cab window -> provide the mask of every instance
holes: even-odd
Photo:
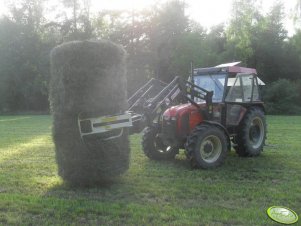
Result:
[[[231,86],[229,91],[226,97],[225,101],[230,102],[245,102],[258,101],[259,99],[259,94],[257,80],[255,76],[254,75],[246,74],[239,74],[234,78],[229,78],[228,81],[228,86]]]
[[[203,88],[209,91],[213,91],[213,96],[212,101],[215,102],[222,102],[223,98],[224,88],[226,75],[224,74],[212,74],[208,75],[200,75],[194,76],[194,83],[198,86]]]

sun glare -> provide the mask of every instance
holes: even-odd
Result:
[[[190,18],[195,20],[199,22],[206,27],[210,27],[211,25],[218,24],[226,20],[227,20],[229,12],[231,8],[231,4],[232,0],[222,0],[224,1],[216,0],[197,0],[199,1],[193,0],[185,0],[186,6],[186,13]],[[104,1],[92,0],[93,11],[97,11],[102,9],[117,10],[127,10],[127,11],[144,9],[159,4],[161,4],[168,1],[168,0],[134,0],[106,0]]]
[[[231,9],[233,0],[183,0],[187,6],[186,11],[186,15],[191,19],[195,20],[203,26],[209,28],[215,25],[227,22],[231,15]],[[92,11],[97,12],[104,9],[115,10],[127,10],[127,11],[144,9],[157,4],[161,4],[169,0],[105,0],[101,1],[97,0],[91,0],[92,6]],[[292,9],[296,3],[296,0],[283,0],[286,14],[289,15]],[[272,5],[278,1],[276,0],[262,0],[262,7],[265,12],[268,12]],[[288,15],[285,21],[285,25],[289,31],[293,29],[291,20]]]
[[[215,25],[227,22],[231,15],[231,9],[233,0],[183,0],[187,6],[186,11],[186,15],[191,19],[196,21],[206,28],[209,28]],[[144,9],[150,8],[152,6],[162,4],[170,0],[90,0],[91,5],[90,12],[96,13],[102,10],[113,10],[138,11]],[[296,4],[297,0],[282,0],[284,6],[284,10],[286,17],[284,24],[289,33],[292,34],[294,29],[293,21],[291,17],[294,8]],[[262,9],[264,12],[268,12],[272,5],[278,1],[276,0],[261,0],[262,4]],[[47,2],[47,6],[51,6],[49,10],[45,12],[50,15],[45,16],[47,17],[54,17],[52,12],[56,5],[58,5],[59,0],[53,0]],[[7,6],[6,2],[0,0],[0,15],[7,13]]]
[[[105,0],[107,1],[92,0],[91,2],[93,6],[95,6],[96,9],[123,10],[140,10],[148,7],[157,3],[166,2],[164,1],[144,0]]]

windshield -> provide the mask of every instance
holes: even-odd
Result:
[[[223,95],[224,91],[224,89],[226,74],[210,74],[206,75],[195,75],[194,78],[194,84],[209,91],[213,91],[213,97],[212,101],[215,102],[222,102]]]

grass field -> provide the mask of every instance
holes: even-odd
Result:
[[[222,166],[213,170],[191,170],[182,152],[173,162],[159,162],[151,161],[142,154],[139,134],[131,137],[132,156],[130,170],[112,183],[94,188],[75,188],[69,187],[58,177],[54,154],[54,148],[51,137],[51,118],[47,116],[1,116],[0,121],[0,225],[155,225],[277,225],[266,216],[266,209],[273,205],[283,205],[291,208],[301,215],[301,117],[268,116],[268,126],[269,130],[267,144],[262,155],[256,158],[240,158],[232,151]]]

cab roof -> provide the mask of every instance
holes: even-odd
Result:
[[[231,62],[233,63],[229,63],[218,65],[214,67],[202,68],[198,68],[194,69],[194,75],[206,74],[211,73],[220,73],[224,72],[233,73],[239,73],[256,74],[257,76],[257,72],[256,69],[243,67],[238,66],[236,66],[242,62]]]

